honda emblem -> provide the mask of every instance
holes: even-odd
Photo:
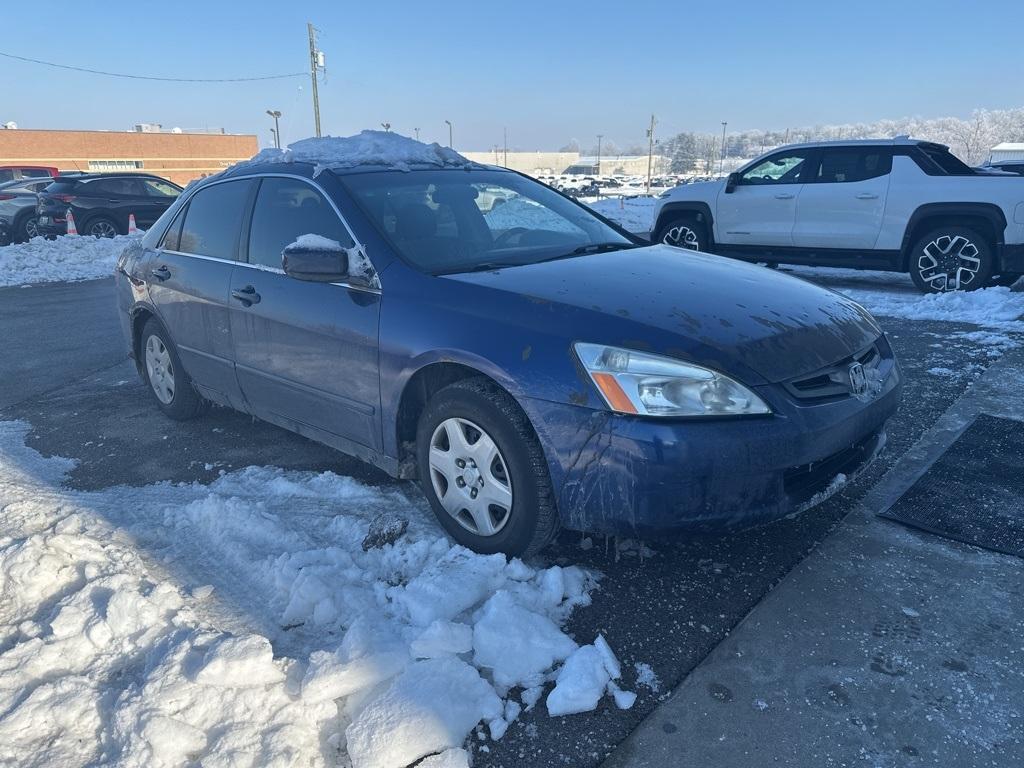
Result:
[[[867,376],[863,365],[858,362],[851,364],[848,371],[851,393],[857,397],[863,396],[867,392],[868,386]]]

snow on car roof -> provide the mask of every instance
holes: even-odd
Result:
[[[429,144],[392,132],[365,130],[355,136],[307,138],[293,143],[284,149],[269,148],[261,151],[251,159],[232,166],[231,170],[259,164],[278,163],[308,163],[316,166],[315,176],[324,170],[341,170],[362,167],[380,167],[406,171],[413,167],[468,167],[477,165],[453,150],[435,143]]]

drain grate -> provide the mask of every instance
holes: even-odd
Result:
[[[880,515],[907,525],[952,539],[995,551],[1024,557],[1024,422],[982,414],[898,500]]]

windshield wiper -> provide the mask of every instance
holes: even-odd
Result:
[[[636,248],[638,245],[634,243],[605,242],[583,245],[567,253],[540,260],[538,263],[546,262],[570,258],[580,255]]]

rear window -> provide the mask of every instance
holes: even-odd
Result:
[[[187,253],[229,260],[237,260],[237,247],[240,224],[244,215],[252,186],[248,179],[215,184],[196,192],[189,202],[180,236],[177,250]]]
[[[49,184],[43,191],[49,194],[63,194],[70,193],[76,187],[77,182],[73,180],[58,180]]]
[[[954,155],[946,148],[940,145],[923,143],[916,146],[918,154],[915,158],[924,171],[930,175],[976,175],[974,170]]]

